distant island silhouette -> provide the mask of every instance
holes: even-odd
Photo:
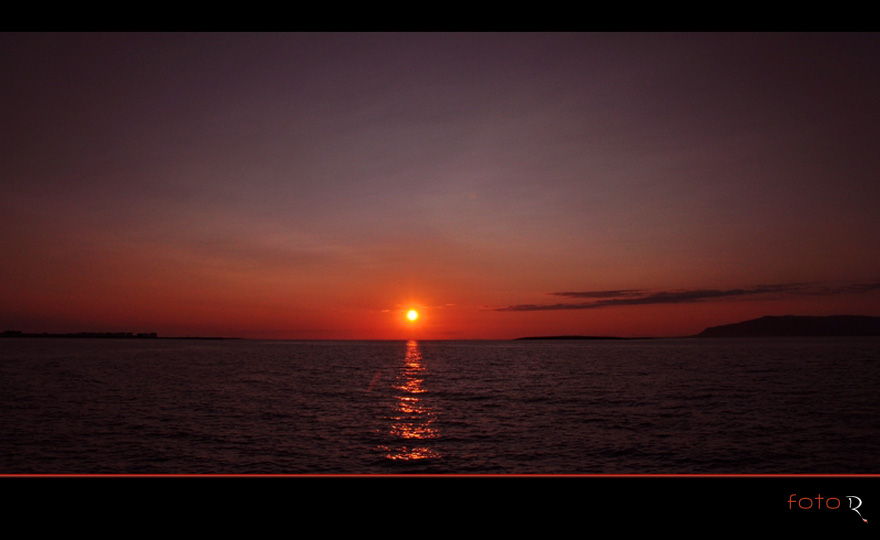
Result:
[[[840,316],[788,316],[768,316],[736,323],[711,327],[693,337],[701,338],[722,337],[823,337],[880,336],[880,317],[844,315]]]
[[[217,337],[175,337],[159,336],[154,332],[144,333],[122,332],[88,332],[66,333],[33,333],[11,330],[7,330],[0,334],[0,338],[79,338],[102,339],[201,339],[210,340],[241,339],[239,338]]]
[[[880,317],[847,315],[837,316],[767,316],[742,322],[710,327],[695,335],[681,337],[694,338],[735,337],[837,337],[880,336]],[[538,336],[515,338],[515,340],[614,340],[637,339],[661,339],[659,338],[633,338],[606,336],[559,335],[555,336]]]
[[[835,316],[787,316],[766,316],[741,322],[709,327],[696,335],[678,336],[682,338],[751,337],[839,337],[880,336],[880,317],[872,316],[843,315]],[[39,333],[8,330],[0,333],[0,338],[80,338],[103,339],[178,339],[201,340],[237,340],[244,339],[239,337],[159,336],[154,332],[111,332]],[[517,341],[555,340],[639,340],[664,339],[656,337],[635,337],[572,335],[549,335],[513,338]]]

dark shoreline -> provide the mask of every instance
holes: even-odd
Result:
[[[695,335],[679,336],[679,338],[744,338],[767,337],[851,337],[880,336],[880,317],[844,315],[832,316],[787,316],[766,316],[741,322],[710,327]],[[631,338],[604,336],[559,335],[561,336],[543,336],[516,338],[516,340],[606,340],[661,339],[665,338],[643,337]]]
[[[231,337],[209,337],[191,336],[181,337],[159,336],[155,333],[108,332],[90,332],[68,333],[30,333],[15,331],[6,331],[0,334],[0,338],[65,338],[88,339],[175,339],[198,340],[238,340],[243,338]]]
[[[847,315],[829,316],[787,316],[766,316],[737,323],[710,327],[693,337],[704,338],[733,337],[861,337],[880,336],[880,317]]]

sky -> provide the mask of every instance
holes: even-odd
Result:
[[[535,335],[679,336],[764,315],[880,315],[880,34],[442,34],[211,34],[38,34],[0,33],[0,152],[0,329],[33,332],[130,331],[172,336],[231,336],[265,339],[504,339]],[[410,308],[421,314],[414,323],[405,318]]]

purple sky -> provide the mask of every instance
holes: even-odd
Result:
[[[131,330],[173,335],[231,335],[274,338],[499,338],[544,333],[682,335],[710,326],[768,314],[880,314],[880,69],[880,34],[2,34],[0,38],[0,117],[4,129],[0,138],[0,328],[33,331]],[[411,306],[423,313],[417,325],[405,323],[401,314]]]

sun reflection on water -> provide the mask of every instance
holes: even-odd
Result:
[[[400,441],[400,444],[392,448],[381,446],[386,452],[386,459],[409,461],[440,457],[439,453],[427,443],[431,440],[439,437],[439,433],[433,425],[436,419],[436,413],[424,400],[422,395],[428,391],[422,386],[424,382],[423,375],[425,368],[422,362],[422,356],[417,341],[411,340],[407,342],[406,355],[393,388],[397,391],[395,409],[390,418],[392,422],[389,432],[392,437]]]

